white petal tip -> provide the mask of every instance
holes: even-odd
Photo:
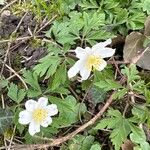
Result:
[[[107,45],[111,44],[112,43],[112,39],[107,39],[106,41]]]

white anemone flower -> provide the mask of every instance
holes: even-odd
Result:
[[[103,58],[111,57],[115,53],[115,49],[114,49],[107,47],[106,46],[112,43],[111,39],[109,39],[104,42],[102,42],[98,43],[91,48],[87,47],[84,49],[80,47],[78,47],[74,50],[76,54],[76,56],[79,60],[69,69],[68,73],[68,77],[71,78],[73,77],[79,72],[81,76],[81,81],[83,80],[87,80],[91,73],[92,69],[95,69],[99,71],[103,70],[106,67],[107,63]]]
[[[48,99],[44,97],[42,97],[37,100],[39,101],[32,100],[28,100],[25,104],[25,106],[26,110],[21,111],[19,114],[19,123],[24,125],[29,124],[29,134],[33,136],[36,133],[40,132],[40,126],[45,127],[46,127],[52,123],[52,119],[51,116],[53,116],[57,114],[58,112],[57,105],[53,104],[49,105],[47,105],[48,103]]]

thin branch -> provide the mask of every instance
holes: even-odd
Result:
[[[45,25],[40,28],[36,33],[36,34],[40,32],[42,31],[40,30],[42,30],[47,26],[50,24],[51,24],[51,22],[58,16],[56,15],[54,16],[53,16],[51,20],[50,20],[46,23],[45,24]]]
[[[1,13],[6,9],[18,1],[19,0],[15,0],[11,2],[1,9],[0,13]]]
[[[16,71],[6,64],[5,65],[6,67],[18,77],[25,87],[27,91],[28,89],[28,88],[25,82],[22,78]]]

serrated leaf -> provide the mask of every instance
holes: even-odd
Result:
[[[8,88],[8,95],[11,99],[19,104],[24,98],[26,94],[26,93],[25,89],[18,89],[17,85],[16,85],[12,83],[11,83],[9,87]]]
[[[122,98],[127,94],[128,90],[129,89],[124,88],[123,89],[119,89],[118,91],[114,93],[113,98],[114,99],[121,99]]]
[[[124,87],[120,86],[122,85],[114,81],[109,79],[104,79],[106,80],[102,80],[93,84],[98,87],[99,87],[99,88],[104,90],[107,91],[115,89],[119,89]]]
[[[74,97],[70,96],[67,97],[63,100],[60,99],[55,97],[51,97],[50,100],[53,103],[57,105],[59,112],[59,118],[56,119],[55,122],[56,120],[55,124],[58,124],[60,128],[61,127],[64,127],[69,125],[77,121],[78,121],[79,117],[83,115],[86,111],[86,107],[84,103],[77,103],[76,99]]]
[[[145,15],[143,12],[139,12],[135,11],[134,13],[131,13],[126,24],[129,29],[136,30],[142,29],[144,27]]]
[[[150,1],[148,0],[144,0],[143,3],[143,9],[145,12],[146,10],[149,15],[150,13]]]
[[[61,64],[63,65],[60,65],[58,69],[57,69],[55,74],[54,77],[52,84],[52,90],[53,90],[59,87],[59,86],[64,84],[66,80],[67,76],[67,72],[65,63]]]
[[[101,150],[101,148],[100,144],[96,143],[98,144],[93,144],[90,149],[91,150]]]
[[[13,115],[12,111],[11,111],[8,109],[1,109],[0,107],[0,132],[1,134],[5,132],[12,124],[13,123],[12,119],[13,121]]]
[[[6,87],[8,84],[8,80],[1,78],[0,79],[0,90],[1,92],[2,88]]]
[[[130,126],[129,127],[130,122],[122,116],[122,114],[117,110],[110,109],[107,114],[108,118],[106,118],[100,121],[94,129],[102,129],[106,128],[108,129],[112,129],[110,136],[110,138],[112,142],[115,147],[115,150],[120,150],[120,148],[122,144],[126,140],[128,135],[131,131]]]
[[[45,58],[40,59],[39,64],[36,65],[33,69],[34,69],[34,73],[35,73],[41,77],[45,75],[45,79],[46,79],[53,75],[56,71],[57,67],[59,64],[61,60],[58,56],[54,56],[48,55],[44,57]]]
[[[93,97],[91,97],[95,105],[98,103],[103,102],[104,102],[105,99],[107,94],[105,93],[107,92],[102,89],[99,89],[94,86],[90,89],[89,94]]]
[[[23,74],[25,82],[31,86],[31,87],[27,92],[29,97],[35,97],[41,95],[42,93],[40,86],[38,82],[38,78],[37,74],[32,72],[28,70],[29,71],[24,71]]]
[[[91,146],[94,142],[94,137],[90,135],[88,136],[79,135],[75,136],[70,142],[69,140],[69,146],[68,144],[69,150],[90,150]]]
[[[140,80],[140,76],[137,74],[139,73],[137,69],[136,65],[132,64],[132,66],[131,64],[129,68],[125,66],[124,69],[121,70],[121,74],[122,73],[127,76],[128,80],[128,83],[130,83],[136,80]]]
[[[105,14],[103,13],[99,13],[95,12],[95,13],[91,15],[85,12],[83,14],[84,23],[85,22],[83,30],[83,35],[85,36],[93,29],[99,29],[97,28],[101,25],[104,25],[105,18]]]
[[[80,6],[84,9],[82,10],[90,9],[94,9],[99,8],[98,4],[97,4],[96,0],[91,0],[89,1],[85,0],[81,2],[80,1],[79,6]]]

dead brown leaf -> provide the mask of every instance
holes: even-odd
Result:
[[[150,36],[150,16],[148,17],[147,18],[144,25],[145,25],[144,34],[146,36]]]
[[[144,69],[149,70],[150,70],[150,48],[149,48],[138,61],[137,64],[138,66]]]
[[[130,140],[126,140],[124,144],[123,143],[121,147],[122,149],[123,150],[133,150],[134,146],[135,146]]]
[[[125,44],[123,52],[123,57],[126,63],[127,62],[131,62],[132,64],[132,59],[136,57],[137,55],[143,51],[143,44],[145,36],[142,34],[138,32],[133,32],[131,33],[126,37]]]
[[[150,70],[150,44],[146,45],[147,46],[145,49],[143,45],[145,40],[149,37],[150,37],[150,16],[146,18],[145,25],[144,34],[143,34],[139,32],[133,32],[131,33],[126,37],[125,44],[123,51],[123,57],[125,62],[133,63],[136,62],[136,65],[144,69]]]

